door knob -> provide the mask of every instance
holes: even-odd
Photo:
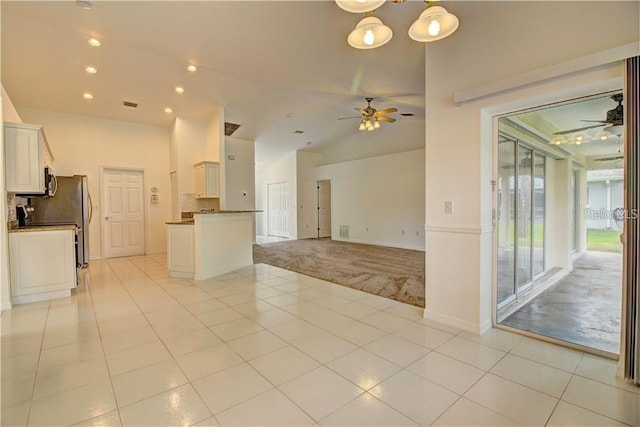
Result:
[[[109,216],[105,216],[105,220],[111,219],[113,217]]]

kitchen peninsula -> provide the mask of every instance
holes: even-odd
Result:
[[[254,239],[254,213],[261,211],[251,210],[223,210],[213,211],[194,212],[193,219],[167,222],[167,247],[168,269],[171,276],[203,281],[239,268],[253,264],[253,256],[252,247]]]

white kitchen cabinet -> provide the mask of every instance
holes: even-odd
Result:
[[[9,232],[11,283],[13,302],[18,304],[62,297],[70,295],[70,290],[76,286],[75,231],[70,229],[67,230]]]
[[[197,163],[194,166],[195,190],[196,198],[220,198],[220,170],[218,162],[210,162],[206,161]]]
[[[6,192],[25,194],[40,194],[45,192],[44,167],[52,165],[53,157],[41,126],[15,123],[5,123],[4,130],[5,154],[6,186]]]
[[[194,245],[194,224],[167,224],[167,257],[168,269],[173,277],[181,277],[193,279],[195,268]]]

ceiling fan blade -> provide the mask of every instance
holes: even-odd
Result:
[[[337,120],[354,119],[362,119],[362,117],[360,116],[354,116],[350,117],[342,117],[337,119]]]
[[[610,122],[603,120],[581,120],[579,121],[588,122],[593,122],[605,124],[607,124]]]
[[[378,115],[390,114],[391,113],[396,112],[399,110],[396,108],[386,108],[388,109],[381,110],[376,113]]]
[[[595,125],[579,128],[561,131],[553,133],[553,135],[564,135],[589,129],[599,127],[605,126],[605,124],[598,124],[600,125]]]
[[[381,121],[388,122],[392,123],[396,121],[396,119],[384,116],[375,117],[377,118],[377,120]]]
[[[358,108],[356,108],[354,109],[363,115],[366,115],[366,111],[364,109]]]

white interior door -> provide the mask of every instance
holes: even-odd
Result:
[[[103,175],[103,229],[105,258],[138,255],[144,255],[144,232],[145,228],[143,194],[143,172],[134,170],[105,169]]]
[[[288,182],[282,183],[268,184],[267,188],[268,206],[268,235],[279,237],[290,238],[290,187]]]
[[[318,219],[317,238],[331,237],[331,181],[329,180],[317,181],[317,194],[318,205],[317,207]]]

